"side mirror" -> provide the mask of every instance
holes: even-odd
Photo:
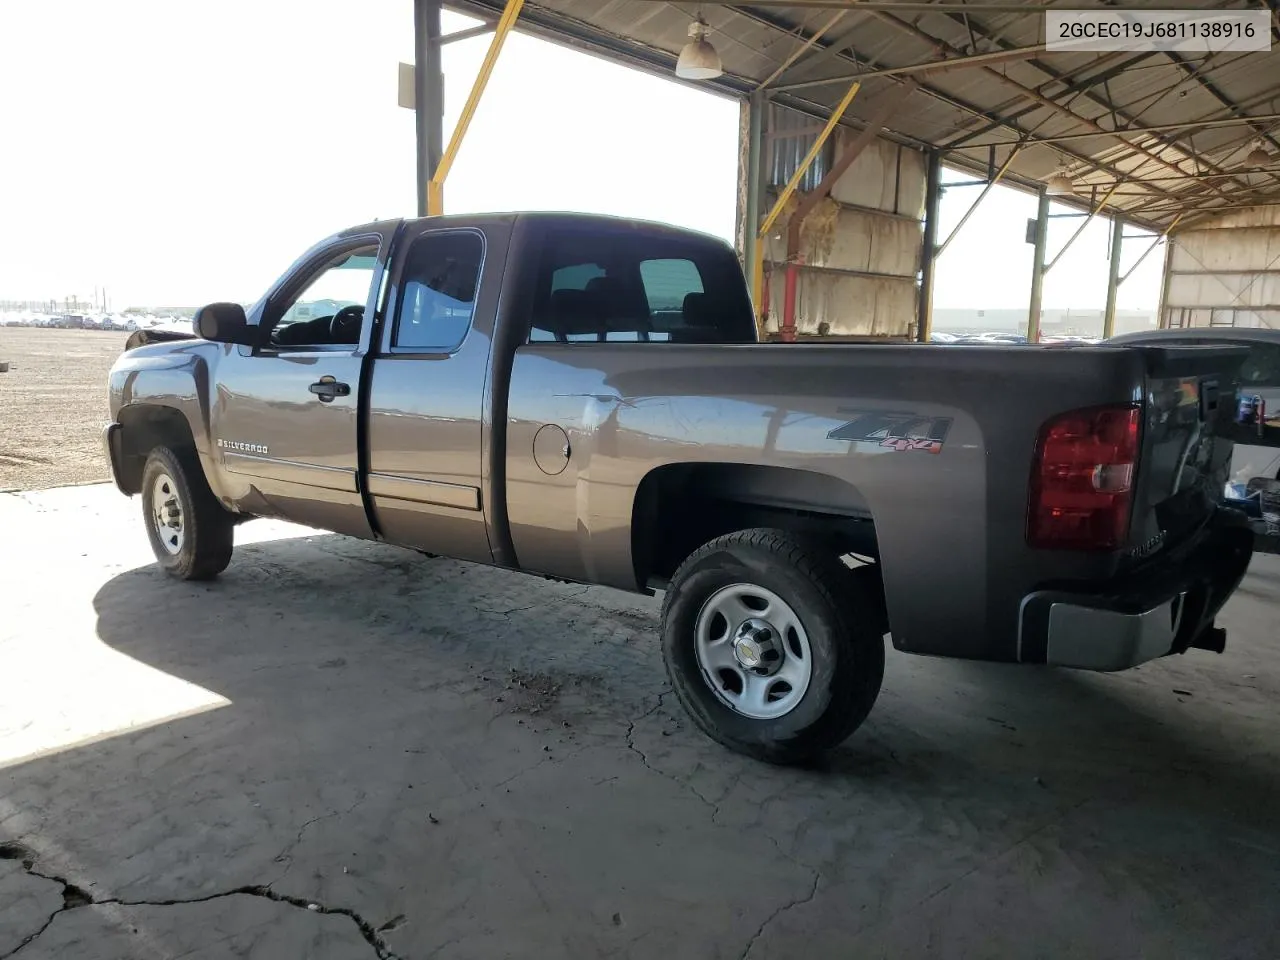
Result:
[[[240,304],[223,302],[218,302],[203,306],[195,313],[194,328],[198,337],[214,342],[252,346],[257,344],[258,327],[249,325],[244,309]]]

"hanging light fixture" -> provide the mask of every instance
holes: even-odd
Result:
[[[1253,148],[1243,161],[1245,165],[1251,167],[1263,167],[1269,165],[1272,161],[1272,157],[1264,148],[1262,139],[1259,138],[1254,141]]]
[[[1062,162],[1055,173],[1045,181],[1046,193],[1051,196],[1073,196],[1076,192],[1074,182],[1068,174],[1066,164]]]
[[[681,51],[675,69],[676,76],[682,79],[697,80],[711,79],[719,76],[724,72],[721,59],[714,47],[706,38],[708,26],[700,16],[690,24],[688,31],[689,40]]]

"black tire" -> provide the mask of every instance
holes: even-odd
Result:
[[[150,453],[144,468],[142,480],[142,499],[144,520],[153,551],[160,566],[169,575],[182,580],[206,580],[214,578],[227,567],[232,557],[235,516],[221,506],[210,489],[194,451],[175,451],[166,447],[157,447]],[[157,518],[157,484],[169,479],[169,486],[181,509],[181,535],[170,528],[161,528]]]
[[[879,693],[884,671],[883,603],[866,582],[843,565],[833,549],[778,529],[749,529],[722,536],[697,549],[677,570],[666,593],[662,610],[662,644],[665,667],[675,694],[700,729],[723,746],[757,759],[779,764],[804,762],[840,744],[864,721]],[[807,635],[812,660],[809,684],[799,702],[784,715],[767,720],[745,716],[722,700],[699,664],[695,641],[695,623],[705,603],[722,588],[742,583],[765,588],[791,606]]]

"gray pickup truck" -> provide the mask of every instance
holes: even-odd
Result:
[[[1244,574],[1251,555],[1250,530],[1218,503],[1229,462],[1239,348],[1074,348],[758,343],[749,295],[733,251],[720,241],[670,227],[571,214],[515,214],[378,222],[346,230],[311,247],[252,308],[212,303],[196,316],[196,338],[174,340],[140,332],[112,369],[106,445],[119,490],[142,498],[144,520],[161,567],[178,578],[213,578],[230,563],[236,523],[264,515],[479,563],[636,592],[663,589],[662,650],[673,690],[701,729],[724,745],[773,762],[797,761],[842,742],[865,718],[881,687],[886,632],[900,651],[1112,671],[1194,647],[1221,651],[1226,637],[1213,620]]]

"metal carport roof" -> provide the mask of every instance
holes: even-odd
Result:
[[[1110,6],[989,0],[971,3],[898,0],[763,2],[748,5],[673,3],[662,0],[530,0],[521,11],[519,30],[670,77],[690,23],[700,12],[724,64],[724,76],[698,85],[740,97],[763,88],[771,100],[823,119],[828,116],[855,76],[863,75],[863,87],[844,118],[852,126],[875,113],[881,97],[910,80],[919,84],[883,131],[883,136],[914,147],[944,149],[947,162],[990,173],[1013,157],[1006,179],[1035,186],[1065,163],[1083,205],[1111,193],[1108,208],[1156,229],[1225,209],[1280,201],[1280,0],[1269,0],[1273,48],[1268,53],[1060,52],[1044,50],[1044,12],[1048,9],[1245,9],[1238,4],[1188,5],[1167,0],[1131,0]],[[503,0],[449,0],[450,8],[493,21],[503,11]],[[1273,162],[1262,168],[1246,166],[1243,160],[1260,137]]]

